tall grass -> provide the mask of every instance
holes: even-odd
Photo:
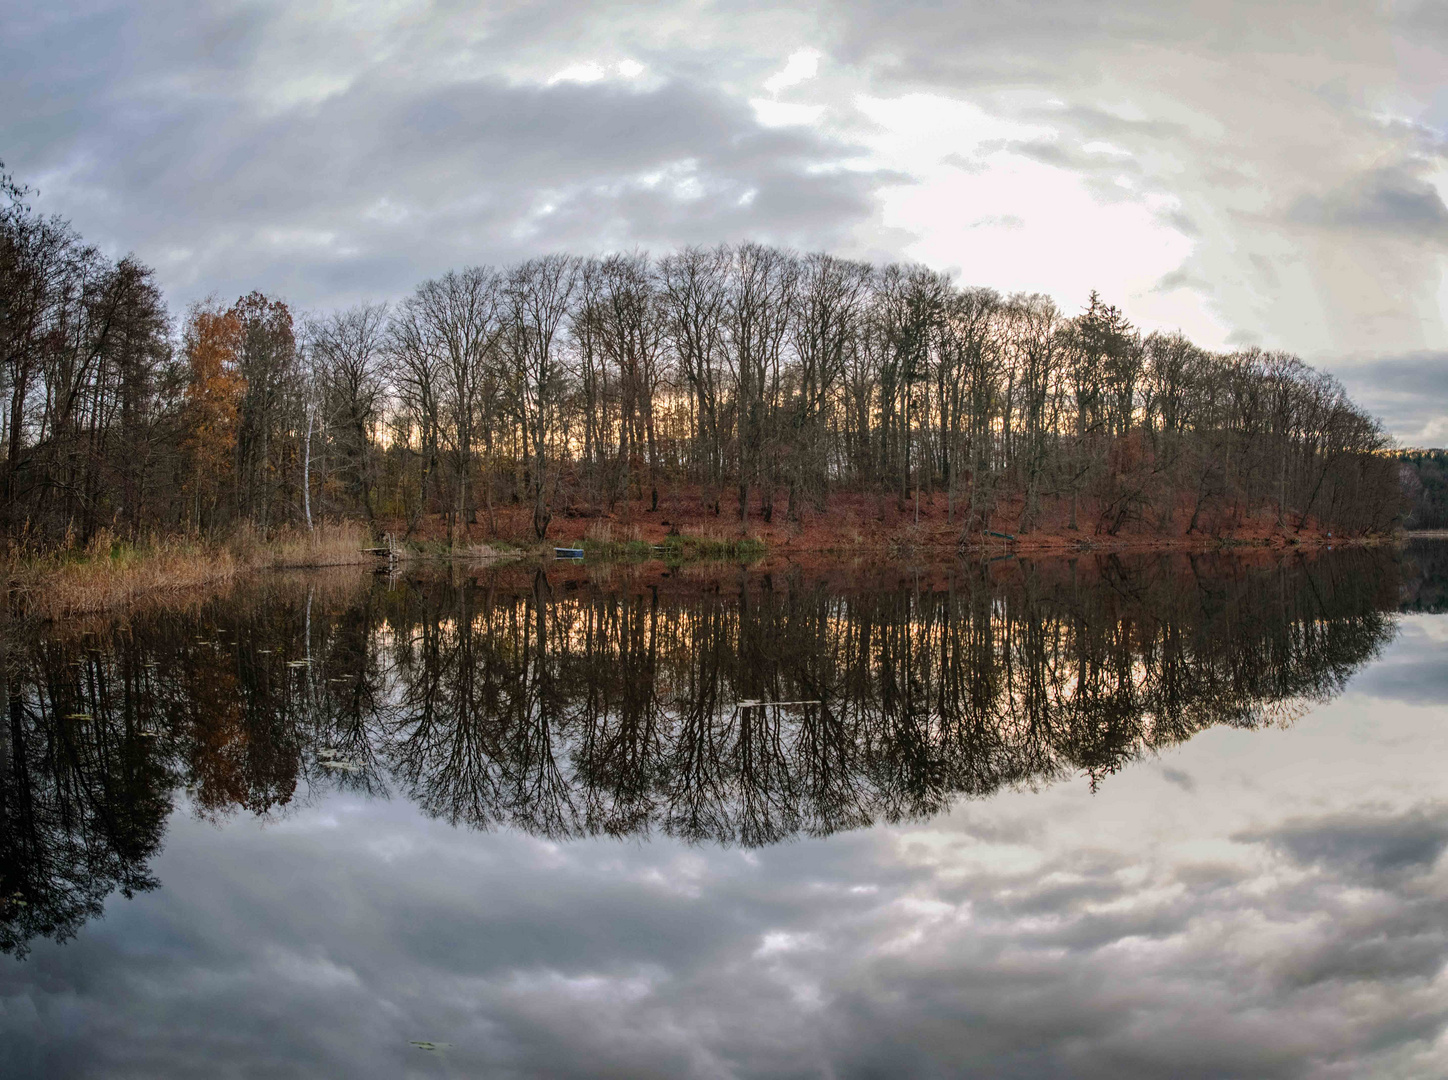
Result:
[[[322,523],[310,531],[291,529],[282,531],[270,539],[263,538],[249,529],[236,535],[229,545],[249,568],[317,567],[358,564],[370,561],[371,557],[362,549],[372,547],[372,537],[366,527],[357,522],[344,521],[333,523]]]
[[[104,529],[84,546],[43,553],[12,552],[1,565],[10,608],[21,615],[43,619],[104,611],[122,607],[143,596],[164,594],[227,584],[244,572],[272,568],[333,566],[366,563],[372,558],[361,549],[371,543],[366,529],[355,522],[325,524],[310,533],[287,531],[267,540],[247,530],[222,541],[164,538],[135,543],[118,540]]]

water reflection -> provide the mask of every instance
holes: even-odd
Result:
[[[159,613],[95,631],[8,641],[0,684],[5,720],[0,779],[0,950],[21,952],[35,935],[64,939],[99,912],[106,895],[155,888],[148,868],[179,790],[202,817],[283,812],[335,789],[407,796],[430,815],[473,828],[508,826],[553,839],[652,834],[750,847],[938,813],[956,799],[1085,773],[1095,785],[1133,759],[1217,724],[1248,728],[1292,719],[1307,704],[1328,698],[1393,635],[1395,610],[1415,579],[1395,553],[1351,550],[1311,560],[1163,557],[965,567],[884,577],[794,570],[769,574],[716,570],[675,575],[500,572],[440,581],[280,580],[193,612]]]

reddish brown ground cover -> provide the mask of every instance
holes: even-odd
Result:
[[[953,550],[959,547],[1041,554],[1085,550],[1180,550],[1217,547],[1224,542],[1283,547],[1330,543],[1334,540],[1313,519],[1279,521],[1272,507],[1250,512],[1233,505],[1200,512],[1192,529],[1193,504],[1185,498],[1169,515],[1143,514],[1120,521],[1083,497],[1077,508],[1077,528],[1070,528],[1068,501],[1047,502],[1032,529],[1021,531],[1023,499],[1004,500],[988,522],[966,529],[966,513],[959,500],[952,516],[943,492],[902,498],[892,493],[834,493],[822,508],[807,504],[790,520],[786,492],[778,492],[767,521],[762,493],[751,494],[748,522],[739,521],[736,494],[715,501],[713,492],[681,488],[661,491],[656,510],[649,499],[619,501],[611,511],[581,507],[555,513],[544,542],[551,545],[630,541],[661,542],[673,534],[720,540],[750,538],[763,542],[771,552],[857,554],[915,549]],[[478,510],[477,521],[454,537],[458,544],[500,542],[534,545],[530,507],[520,503]],[[411,538],[437,542],[447,537],[446,521],[439,515],[420,521]],[[401,536],[406,529],[403,521],[381,521],[379,529]]]

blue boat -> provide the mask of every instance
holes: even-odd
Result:
[[[555,559],[581,559],[585,556],[582,548],[569,548],[555,547]]]

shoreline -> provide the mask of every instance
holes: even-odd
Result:
[[[1313,533],[1260,536],[1183,536],[1157,537],[1136,535],[1121,537],[1082,536],[1041,533],[1014,536],[997,534],[966,544],[904,534],[883,542],[857,542],[839,546],[761,540],[753,537],[744,540],[766,555],[802,555],[839,557],[932,555],[941,558],[1008,554],[1046,557],[1133,552],[1191,553],[1242,550],[1308,550],[1346,546],[1378,546],[1416,539],[1448,538],[1448,530],[1336,537]],[[630,547],[642,552],[668,545],[636,541],[620,544],[598,544],[587,541],[538,545],[519,550],[519,557],[546,556],[555,546],[581,548],[588,557],[617,561]],[[630,561],[650,561],[648,556]],[[682,537],[686,545],[694,538]]]
[[[80,550],[31,558],[13,558],[4,567],[7,617],[34,624],[118,612],[138,603],[173,597],[192,597],[261,572],[346,567],[399,568],[430,563],[487,567],[555,564],[754,564],[778,558],[793,560],[921,559],[941,562],[958,559],[1070,558],[1082,555],[1284,553],[1404,544],[1416,539],[1448,539],[1448,530],[1422,530],[1337,538],[1317,534],[1240,537],[1063,536],[1057,533],[990,537],[965,545],[905,533],[886,542],[827,546],[774,542],[748,537],[728,541],[710,537],[679,536],[666,543],[582,541],[583,560],[555,560],[554,549],[572,541],[513,547],[476,543],[454,548],[398,547],[392,560],[382,558],[359,524],[345,523],[320,528],[313,534],[288,534],[267,542],[247,537],[226,542],[165,541],[137,548],[104,540]]]

